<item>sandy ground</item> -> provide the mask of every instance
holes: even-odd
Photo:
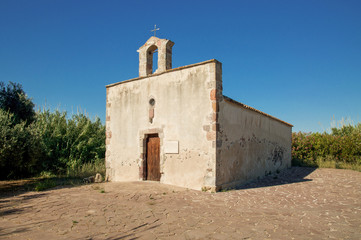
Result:
[[[9,193],[0,192],[0,239],[171,239],[361,239],[361,173],[348,170],[302,168],[294,167],[276,176],[271,176],[247,185],[241,189],[217,193],[202,192],[151,182],[106,183],[86,185],[75,187],[64,187],[42,192],[20,191]],[[10,182],[0,182],[0,186]]]

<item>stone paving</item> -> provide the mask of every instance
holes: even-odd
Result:
[[[294,167],[276,176],[269,176],[259,181],[250,183],[241,189],[217,193],[202,192],[151,182],[106,183],[86,185],[78,187],[60,188],[42,192],[23,192],[14,196],[0,195],[0,239],[153,239],[361,239],[361,172],[347,170],[300,168]]]

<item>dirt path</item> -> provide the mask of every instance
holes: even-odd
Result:
[[[147,239],[361,239],[361,173],[349,170],[292,168],[276,177],[271,176],[260,181],[249,184],[242,189],[218,193],[205,193],[152,182],[110,183],[87,185],[78,187],[57,189],[41,192],[25,192],[14,196],[0,195],[0,239]]]

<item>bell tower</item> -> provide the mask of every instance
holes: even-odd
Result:
[[[150,75],[154,73],[160,73],[172,68],[172,48],[175,42],[165,39],[160,39],[154,36],[153,36],[148,39],[144,45],[140,47],[137,51],[139,54],[139,77]],[[158,68],[153,73],[153,54],[158,54]]]

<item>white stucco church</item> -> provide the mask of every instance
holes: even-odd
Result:
[[[154,181],[199,190],[217,191],[222,189],[235,187],[258,177],[262,177],[291,166],[291,139],[292,125],[246,105],[233,100],[223,95],[222,80],[222,64],[215,59],[172,69],[172,48],[174,43],[170,40],[151,37],[139,50],[139,77],[106,86],[107,95],[106,100],[106,178],[110,181]],[[158,56],[158,69],[153,72],[153,56],[156,52]]]

